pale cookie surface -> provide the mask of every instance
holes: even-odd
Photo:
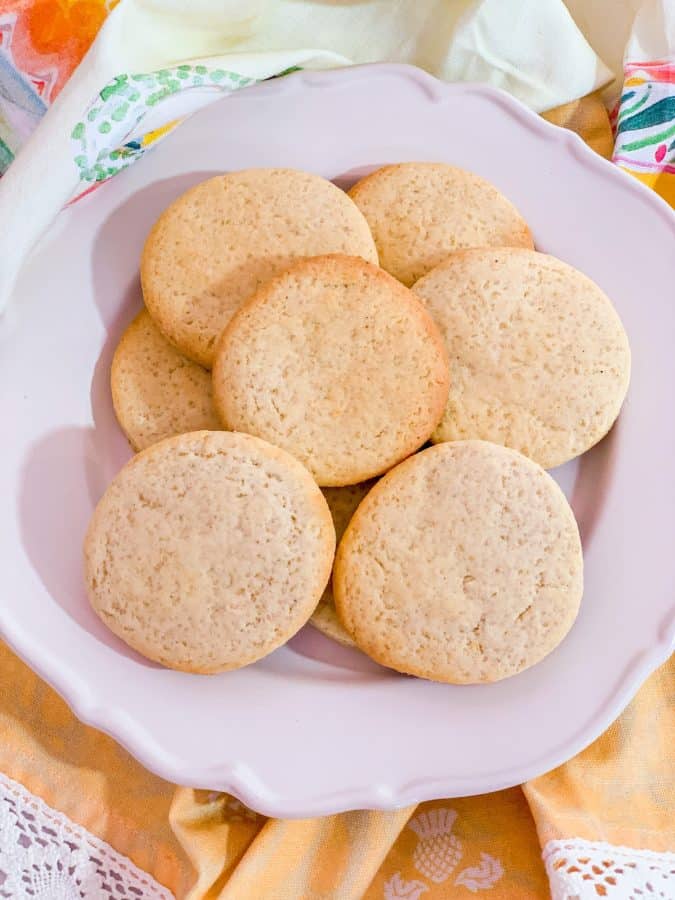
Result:
[[[367,223],[356,206],[342,190],[317,175],[286,169],[252,169],[218,176],[201,183],[186,192],[164,211],[148,236],[142,255],[141,278],[146,306],[165,336],[188,357],[210,368],[216,339],[239,306],[263,283],[289,266],[297,258],[328,253],[348,253],[377,263],[377,253]]]
[[[384,166],[355,184],[349,194],[365,216],[375,239],[381,266],[405,284],[409,286],[445,259],[455,250],[470,247],[510,246],[532,248],[533,242],[529,228],[512,203],[491,184],[473,173],[442,163],[415,162]]]
[[[583,589],[583,564],[578,529],[572,512],[556,482],[535,463],[512,450],[485,442],[469,441],[434,446],[405,461],[376,484],[359,507],[339,544],[332,585],[340,618],[359,647],[382,664],[410,674],[451,683],[490,682],[506,678],[540,661],[565,637],[577,614]]]
[[[160,333],[146,310],[142,310],[126,329],[115,352],[111,370],[111,390],[116,417],[134,451],[142,450],[167,437],[198,430],[219,430],[221,426],[213,405],[210,373],[204,368],[181,355]]]
[[[373,480],[354,485],[334,488],[324,488],[323,493],[331,513],[336,533],[336,539],[338,543],[358,506],[375,482]],[[311,624],[325,635],[346,646],[354,646],[354,642],[339,620],[335,607],[331,578],[320,601],[310,620]]]
[[[440,332],[414,294],[382,270],[355,257],[331,256],[306,259],[265,285],[237,314],[219,340],[213,372],[214,402],[226,428],[251,433],[287,450],[307,466],[321,486],[352,485],[386,471],[424,443],[440,419],[448,395],[448,359]]]
[[[96,508],[85,539],[85,580],[92,607],[111,630],[143,655],[172,668],[205,674],[238,668],[263,657],[295,634],[313,612],[329,578],[335,546],[335,532],[326,502],[307,470],[286,453],[248,435],[201,431],[167,439],[138,454],[116,476]]]
[[[444,334],[450,358],[452,382],[444,415],[432,438],[434,442],[463,439],[483,439],[515,448],[548,469],[585,452],[605,435],[617,417],[628,387],[630,372],[630,350],[623,326],[607,295],[581,272],[551,256],[524,250],[502,249],[490,251],[471,250],[457,253],[414,285],[414,289]]]

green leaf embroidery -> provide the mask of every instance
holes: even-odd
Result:
[[[663,98],[646,109],[623,120],[620,124],[618,130],[619,134],[626,131],[639,130],[672,121],[675,117],[675,96]]]

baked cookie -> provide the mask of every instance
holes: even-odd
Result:
[[[160,333],[147,311],[143,309],[126,329],[114,354],[111,370],[111,387],[113,403],[117,419],[134,451],[142,450],[167,437],[196,430],[219,430],[221,426],[212,403],[211,375],[207,370],[182,356]]]
[[[339,617],[359,647],[377,661],[402,672],[449,683],[491,682],[506,678],[540,661],[565,637],[577,615],[583,588],[583,563],[578,529],[572,511],[556,482],[536,464],[515,451],[479,440],[436,445],[403,462],[378,482],[360,505],[339,545],[333,576],[333,588]]]
[[[616,311],[603,291],[581,272],[551,256],[526,250],[501,249],[459,251],[415,284],[414,289],[445,336],[453,377],[445,413],[432,438],[434,442],[478,438],[509,446],[529,456],[545,468],[552,468],[586,451],[606,434],[617,417],[629,384],[630,352],[627,337]]]
[[[359,258],[334,255],[303,260],[265,285],[234,317],[218,342],[213,371],[214,402],[226,428],[255,434],[288,451],[306,465],[322,487],[354,484],[380,474],[419,448],[427,439],[440,419],[447,398],[449,374],[445,348],[439,331],[414,294],[382,270]]]
[[[335,532],[326,502],[307,470],[287,453],[249,435],[202,431],[169,438],[136,455],[118,474],[95,509],[84,544],[86,586],[93,609],[111,630],[142,655],[173,668],[202,674],[238,668],[258,660],[285,642],[303,626],[315,608],[329,578],[335,548]]]
[[[141,276],[144,299],[148,309],[161,331],[185,356],[210,368],[216,339],[235,311],[260,285],[289,266],[297,258],[335,252],[353,254],[377,263],[377,253],[366,221],[349,197],[332,183],[316,175],[288,169],[252,169],[210,178],[187,191],[163,212],[147,238],[142,254]]]
[[[385,166],[354,184],[349,194],[366,218],[375,239],[381,266],[405,284],[409,286],[445,259],[455,250],[469,247],[506,246],[533,248],[533,240],[528,226],[511,202],[490,183],[471,172],[442,163],[412,162]]]
[[[331,513],[336,533],[336,540],[339,542],[346,528],[360,503],[375,482],[372,480],[349,486],[333,488],[323,488],[323,493]],[[332,580],[330,580],[316,609],[309,622],[325,635],[346,646],[354,647],[354,642],[341,623],[336,613],[332,587]]]

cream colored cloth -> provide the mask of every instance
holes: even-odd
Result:
[[[355,3],[300,0],[227,0],[122,0],[104,24],[90,50],[1,181],[0,190],[0,312],[8,301],[17,272],[30,249],[64,204],[82,190],[72,132],[99,91],[120,73],[147,73],[197,59],[210,70],[216,66],[260,81],[294,66],[321,68],[384,60],[417,64],[445,80],[479,80],[505,89],[539,112],[583,96],[606,84],[612,77],[575,25],[562,0],[363,0]],[[174,96],[152,109],[153,130],[217,96],[211,87]],[[130,125],[127,139],[137,133]]]
[[[623,81],[623,61],[625,48],[631,32],[636,14],[640,8],[651,4],[653,0],[565,0],[565,4],[577,25],[591,45],[614,74],[614,80],[608,84],[604,92],[606,102],[611,106],[620,95]]]

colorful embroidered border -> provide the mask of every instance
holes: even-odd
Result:
[[[234,72],[198,65],[185,64],[148,74],[119,74],[102,89],[70,133],[74,144],[74,161],[78,169],[80,181],[91,185],[106,180],[126,168],[142,156],[149,147],[168,134],[183,119],[175,119],[138,137],[129,139],[148,112],[167,97],[189,89],[206,87],[221,93],[228,93],[255,82],[255,80]]]
[[[637,62],[626,64],[624,90],[619,103],[616,121],[616,140],[614,161],[628,168],[647,173],[664,173],[675,174],[675,60],[669,59],[643,63]]]

